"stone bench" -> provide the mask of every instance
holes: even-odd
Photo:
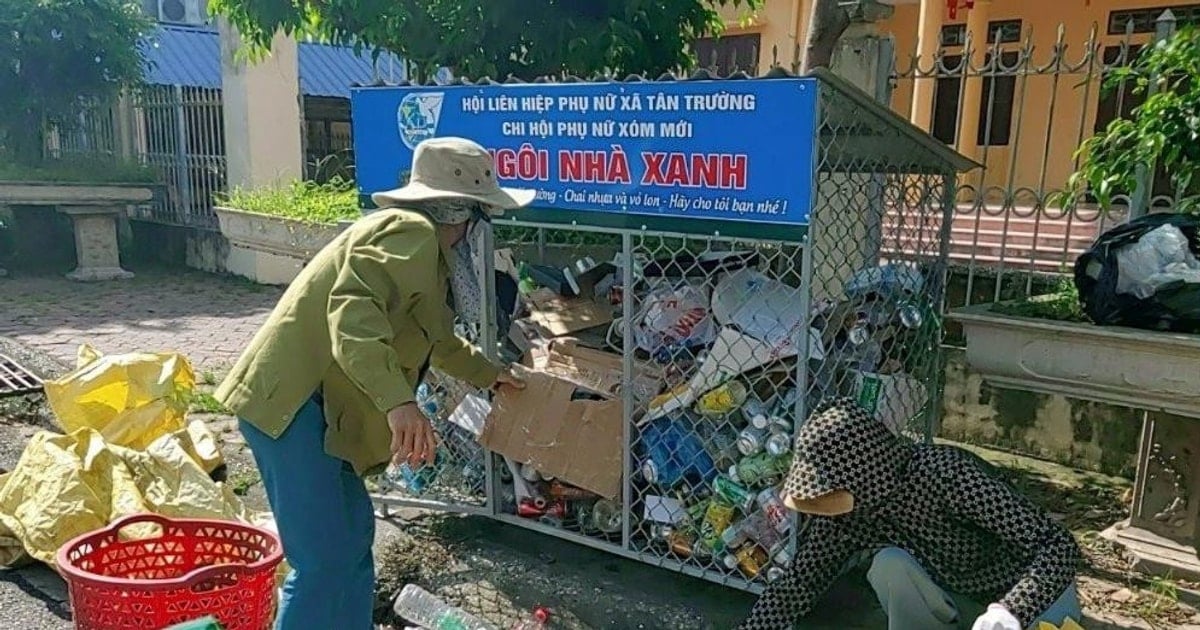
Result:
[[[115,184],[96,184],[0,182],[0,206],[27,206],[51,208],[72,218],[78,267],[66,276],[77,281],[94,281],[131,278],[133,274],[120,266],[117,221],[126,213],[129,206],[149,202],[152,197],[151,189],[143,185]]]

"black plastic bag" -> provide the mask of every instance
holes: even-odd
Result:
[[[1156,213],[1143,216],[1116,227],[1102,234],[1091,247],[1076,260],[1074,271],[1074,280],[1084,312],[1098,325],[1115,325],[1154,330],[1180,332],[1200,332],[1200,284],[1176,281],[1160,286],[1153,295],[1143,299],[1131,294],[1117,292],[1120,269],[1117,254],[1124,248],[1138,242],[1149,233],[1165,225],[1173,225],[1183,233],[1193,255],[1200,257],[1200,216],[1171,213]]]

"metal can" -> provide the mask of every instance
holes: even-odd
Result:
[[[684,532],[675,531],[671,533],[667,540],[670,551],[677,556],[683,558],[688,558],[692,556],[695,542],[694,537]]]
[[[647,460],[642,463],[640,469],[641,475],[646,482],[650,484],[656,484],[658,480],[658,466],[653,460]]]
[[[753,427],[748,427],[739,434],[737,441],[737,446],[740,453],[745,456],[753,455],[761,451],[763,448],[766,435],[766,430]]]
[[[755,502],[755,496],[752,492],[724,476],[718,476],[713,483],[713,490],[716,495],[728,503],[738,508],[745,514],[749,514],[753,507]]]
[[[545,514],[544,499],[540,508],[537,502],[539,499],[525,498],[520,501],[517,506],[517,515],[523,518],[539,518]]]
[[[601,499],[593,506],[592,513],[592,518],[594,529],[607,534],[613,534],[621,531],[623,523],[621,511],[621,506],[612,501],[605,499]]]
[[[776,566],[768,567],[766,574],[766,578],[768,582],[775,582],[786,576],[786,569]]]
[[[780,533],[785,533],[791,528],[791,518],[785,506],[774,488],[767,488],[756,495],[756,502],[773,527]]]
[[[792,441],[790,436],[780,433],[776,433],[767,438],[765,445],[766,452],[775,457],[782,456],[791,451]]]
[[[530,464],[526,463],[521,465],[520,470],[520,476],[526,481],[533,483],[543,480],[542,475]]]

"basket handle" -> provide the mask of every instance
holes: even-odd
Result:
[[[273,560],[269,557],[265,557],[249,564],[227,565],[217,565],[198,568],[183,576],[184,587],[191,587],[202,582],[226,576],[240,576],[248,573],[257,572]],[[165,529],[175,524],[173,520],[158,514],[146,512],[124,516],[112,522],[109,527],[109,531],[119,534],[122,529],[134,525],[148,523],[156,524]]]
[[[124,528],[139,524],[150,523],[158,525],[165,529],[175,524],[172,520],[158,514],[146,512],[128,515],[122,517],[114,521],[109,525],[108,530],[113,533],[119,534]]]

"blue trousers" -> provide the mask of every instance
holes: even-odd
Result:
[[[324,453],[325,418],[322,407],[314,397],[302,407],[287,430],[276,440],[242,420],[239,426],[258,466],[291,570],[285,582],[276,621],[276,630],[372,630],[375,579],[372,549],[375,528],[373,507],[363,481],[347,463]]]
[[[909,553],[899,548],[890,547],[877,552],[872,559],[867,576],[888,619],[888,630],[948,630],[960,628],[970,628],[977,616],[983,613],[983,608],[976,603],[966,600],[958,601],[936,584],[928,574]],[[1043,620],[1060,627],[1067,616],[1077,623],[1081,621],[1081,609],[1076,588],[1073,584],[1061,594],[1057,601],[1032,624],[1033,629]]]

